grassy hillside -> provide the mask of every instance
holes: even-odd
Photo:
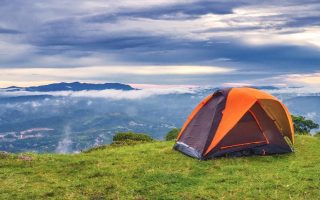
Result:
[[[120,147],[110,147],[103,149],[75,155],[35,154],[28,154],[34,159],[28,162],[28,157],[19,159],[17,155],[0,156],[0,199],[129,199],[237,199],[241,198],[248,199],[320,199],[320,139],[309,136],[296,136],[296,152],[290,155],[237,158],[226,158],[207,161],[200,161],[190,158],[172,150],[173,142],[158,142]]]

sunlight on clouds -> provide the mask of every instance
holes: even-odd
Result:
[[[244,77],[257,77],[265,72],[268,79],[276,77],[269,72],[294,73],[301,71],[308,73],[313,72],[319,62],[320,39],[319,12],[320,6],[319,2],[261,1],[216,1],[183,0],[105,1],[100,0],[82,1],[76,4],[66,0],[56,1],[27,3],[6,0],[0,10],[4,14],[0,20],[0,42],[0,86],[20,85],[19,86],[37,85],[63,81],[75,81],[98,82],[105,81],[159,84],[203,84],[221,81],[222,79],[212,80],[212,74],[226,74],[233,73],[235,68],[239,69],[236,73],[244,73],[225,78],[226,84],[235,85]],[[284,77],[274,80],[286,84],[285,80],[298,78],[301,83],[318,84],[318,77]],[[6,34],[5,29],[17,30],[15,34]],[[214,66],[178,66],[176,65],[212,65]],[[14,12],[22,6],[24,12]],[[218,67],[226,65],[230,67]],[[175,80],[172,76],[178,76]],[[15,14],[14,21],[12,15]]]
[[[72,81],[70,80],[81,80],[85,79],[90,81],[96,78],[106,78],[111,76],[120,75],[128,75],[132,76],[136,75],[145,76],[178,75],[182,76],[185,75],[196,75],[219,74],[230,73],[236,70],[235,69],[213,66],[117,66],[113,67],[109,66],[97,66],[93,67],[71,68],[4,68],[0,69],[0,80],[1,78],[0,86],[9,86],[7,84],[17,82],[13,85],[18,85],[20,83],[25,86],[27,82],[35,84],[37,82]]]
[[[160,89],[177,88],[195,88],[200,86],[197,85],[187,85],[179,84],[181,85],[164,84],[158,85],[160,84],[138,84],[134,83],[129,85],[131,86],[138,89]]]
[[[273,6],[259,6],[261,7],[253,6],[234,9],[234,17],[241,19],[240,24],[244,21],[249,25],[256,25],[260,28],[256,30],[243,31],[242,35],[244,40],[251,44],[256,45],[263,45],[275,43],[284,43],[302,45],[306,45],[310,44],[315,46],[320,47],[320,26],[306,27],[299,27],[299,29],[294,26],[291,27],[286,25],[290,19],[290,15],[302,18],[315,15],[313,5],[297,6],[290,6],[279,7]],[[287,15],[283,15],[283,13],[287,13]]]
[[[4,81],[0,80],[0,89],[2,86],[2,88],[6,87],[15,86],[23,87],[36,86],[45,85],[53,83],[55,83],[55,81],[17,81],[19,80],[15,81]],[[0,76],[1,78],[1,74]]]
[[[312,27],[314,28],[307,28],[301,29],[301,32],[294,33],[280,34],[276,32],[278,31],[269,31],[269,32],[264,30],[260,31],[243,33],[246,37],[243,39],[250,44],[255,45],[279,44],[282,43],[291,44],[302,45],[306,45],[306,44],[315,46],[319,48],[320,46],[320,28]]]
[[[301,44],[306,43],[306,42],[310,44],[314,45],[318,47],[320,47],[320,27],[312,27],[308,28],[305,28],[303,32],[296,33],[285,35],[286,39],[292,42],[297,42]]]
[[[316,85],[320,86],[320,73],[311,73],[309,74],[295,74],[287,75],[285,78],[286,81],[293,83],[297,83],[309,85]]]
[[[320,47],[320,27],[301,27],[297,33],[297,27],[289,27],[285,25],[288,23],[288,16],[282,13],[288,13],[288,15],[295,15],[295,9],[301,9],[301,6],[291,6],[280,8],[275,8],[274,6],[258,7],[252,6],[235,9],[233,14],[220,15],[211,13],[203,15],[196,19],[180,20],[174,20],[139,18],[127,18],[116,24],[109,24],[108,29],[110,32],[110,29],[116,33],[120,33],[124,31],[137,32],[137,30],[155,35],[168,36],[175,38],[183,38],[195,40],[207,40],[216,37],[226,37],[237,38],[250,44],[255,45],[280,44],[284,43],[302,45],[307,45],[311,44]],[[313,8],[307,7],[303,9],[309,12]],[[304,15],[300,17],[305,17]]]
[[[252,83],[240,82],[226,82],[228,83],[223,83],[222,86],[225,87],[251,87],[252,85]]]

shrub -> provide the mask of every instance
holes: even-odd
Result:
[[[150,142],[154,141],[154,139],[148,135],[139,133],[129,132],[119,132],[121,133],[116,133],[113,137],[113,143],[112,141],[111,145],[99,145],[82,151],[82,152],[87,153],[88,153],[99,150],[103,150],[111,146],[116,147],[116,146],[131,145],[139,144],[143,143]]]
[[[0,151],[0,159],[8,158],[10,155],[10,153],[4,151]]]
[[[298,116],[292,115],[292,121],[293,119],[295,133],[305,135],[310,134],[310,132],[312,129],[316,129],[319,128],[319,124],[318,124],[311,120],[309,120],[302,116]]]
[[[139,133],[127,132],[122,132],[115,134],[113,137],[113,142],[121,142],[126,141],[124,142],[131,141],[146,142],[150,142],[154,140],[153,138],[148,135]]]
[[[177,137],[181,129],[179,128],[174,128],[168,132],[165,137],[165,140],[168,141],[175,140]]]
[[[318,132],[314,135],[314,136],[320,139],[320,131]]]

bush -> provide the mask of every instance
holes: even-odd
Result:
[[[320,139],[320,131],[318,132],[314,135],[314,136]]]
[[[154,141],[154,139],[148,135],[139,133],[127,132],[122,132],[115,134],[113,137],[113,142],[130,142],[134,141],[143,142],[149,142]]]
[[[82,151],[82,152],[87,153],[88,153],[99,150],[103,150],[111,146],[114,147],[128,145],[132,145],[139,144],[143,143],[150,142],[154,141],[154,139],[148,135],[139,133],[129,132],[119,132],[121,133],[116,133],[113,137],[113,142],[109,145],[99,145]]]
[[[0,159],[8,158],[10,155],[10,153],[4,151],[0,151]]]
[[[174,128],[168,132],[165,137],[165,140],[168,141],[174,140],[176,139],[178,135],[181,130],[181,128]]]
[[[316,129],[319,128],[319,124],[318,124],[311,120],[309,120],[302,116],[298,116],[292,115],[292,121],[293,119],[295,133],[304,135],[308,135],[312,129]]]

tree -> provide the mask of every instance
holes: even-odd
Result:
[[[126,141],[132,141],[149,142],[154,141],[154,139],[148,135],[146,134],[130,132],[130,131],[128,132],[122,132],[116,133],[113,137],[113,142]]]
[[[165,140],[168,141],[175,140],[177,137],[181,129],[177,128],[174,128],[168,132],[165,137]]]
[[[319,124],[318,124],[311,120],[307,119],[306,118],[302,116],[298,116],[292,115],[292,121],[293,119],[295,133],[300,134],[310,134],[310,132],[312,129],[316,129],[319,128]]]

